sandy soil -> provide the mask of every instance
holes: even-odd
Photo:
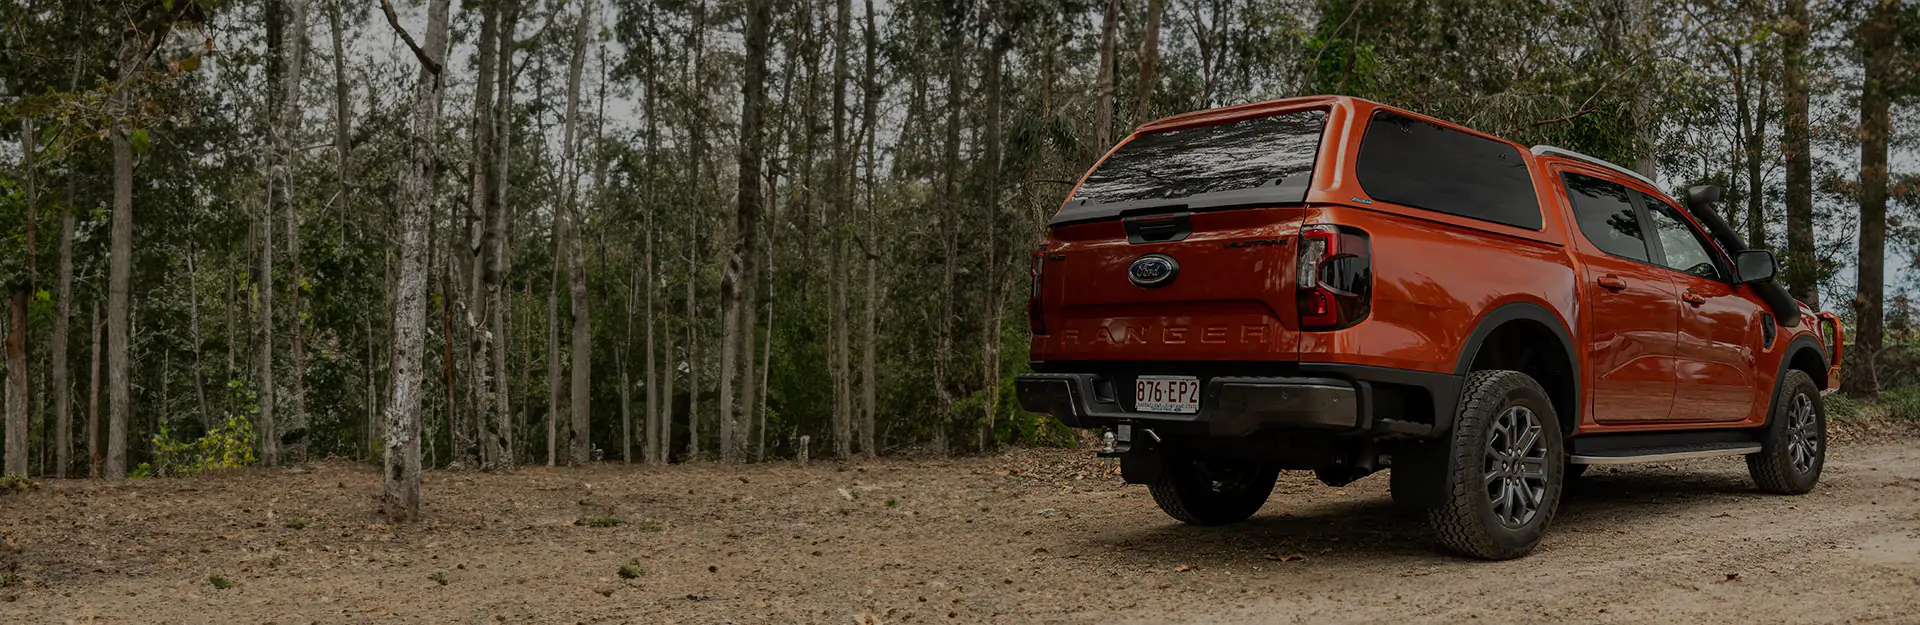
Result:
[[[1222,529],[1179,526],[1158,511],[1143,487],[1122,485],[1110,466],[1082,452],[1022,451],[989,458],[879,461],[848,464],[527,469],[507,474],[429,473],[424,523],[409,527],[382,526],[374,516],[375,471],[345,463],[121,484],[50,481],[35,491],[0,496],[0,531],[17,547],[18,579],[0,590],[0,623],[115,622],[168,623],[584,623],[1325,622],[1920,622],[1920,444],[1836,445],[1820,489],[1791,499],[1755,493],[1738,458],[1596,470],[1581,482],[1538,553],[1512,563],[1473,562],[1437,552],[1420,519],[1390,506],[1383,474],[1340,489],[1321,486],[1305,473],[1286,473],[1268,506],[1252,522]],[[586,516],[618,519],[615,527],[576,526]],[[210,574],[233,584],[218,590]]]

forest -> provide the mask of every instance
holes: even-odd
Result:
[[[391,517],[417,515],[421,468],[500,470],[520,466],[978,453],[1014,446],[1076,445],[1071,432],[1012,403],[1012,377],[1027,368],[1026,292],[1031,251],[1082,172],[1137,124],[1184,111],[1309,94],[1355,95],[1464,124],[1526,145],[1550,143],[1632,166],[1671,190],[1720,185],[1729,224],[1782,259],[1783,279],[1797,297],[1848,322],[1848,395],[1900,395],[1920,387],[1920,110],[1920,4],[1898,0],[357,0],[6,0],[0,26],[0,288],[6,304],[4,473],[47,478],[181,476],[223,467],[293,465],[330,456],[386,466]]]

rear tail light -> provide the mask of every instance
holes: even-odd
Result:
[[[1301,329],[1305,331],[1323,331],[1343,329],[1364,320],[1370,312],[1371,288],[1371,254],[1369,238],[1365,232],[1351,227],[1327,225],[1308,225],[1301,230],[1296,279],[1296,296]]]
[[[1043,243],[1032,255],[1030,267],[1030,295],[1027,305],[1027,311],[1030,333],[1034,335],[1047,335],[1047,330],[1043,316],[1042,287],[1045,256],[1047,252],[1047,246]]]

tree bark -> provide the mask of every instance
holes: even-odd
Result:
[[[22,476],[27,475],[29,466],[28,379],[26,351],[28,291],[23,284],[12,289],[9,299],[9,318],[6,342],[6,443],[4,469],[0,473]]]
[[[1863,61],[1863,79],[1860,106],[1860,225],[1857,264],[1857,297],[1854,303],[1856,328],[1854,353],[1859,354],[1851,375],[1843,379],[1847,392],[1874,396],[1879,390],[1877,358],[1883,348],[1883,310],[1889,167],[1890,104],[1900,0],[1877,0],[1871,7],[1865,21],[1858,26],[1855,36]]]
[[[579,187],[582,175],[580,143],[585,140],[580,132],[580,93],[589,31],[593,22],[594,1],[588,0],[580,10],[572,43],[572,55],[569,63],[565,137],[568,164],[564,168],[568,182],[565,224],[568,236],[563,237],[564,256],[555,257],[558,263],[562,257],[567,262],[570,285],[570,308],[572,315],[569,413],[571,421],[568,433],[570,464],[585,465],[590,459],[590,419],[591,323],[586,273],[582,223],[585,212]]]
[[[1131,120],[1136,125],[1146,123],[1151,112],[1152,97],[1157,85],[1157,72],[1159,37],[1166,8],[1167,0],[1149,0],[1140,59],[1140,70],[1136,91],[1136,101]]]
[[[492,331],[490,309],[496,303],[496,292],[487,273],[492,269],[493,235],[491,212],[495,168],[493,139],[495,126],[492,108],[495,97],[496,64],[498,59],[500,8],[496,1],[481,4],[482,23],[477,43],[473,118],[471,126],[472,142],[471,183],[466,222],[468,230],[468,268],[464,322],[470,338],[466,355],[469,363],[469,401],[481,468],[492,468],[499,465],[499,445],[489,434],[489,420],[496,418],[493,404],[501,379],[493,375],[491,352],[500,335]]]
[[[500,14],[497,50],[499,57],[493,68],[497,74],[492,84],[497,91],[488,122],[494,127],[490,133],[493,171],[486,214],[487,226],[488,263],[483,279],[491,340],[499,344],[491,347],[492,371],[492,388],[496,390],[493,435],[487,442],[492,468],[509,468],[517,463],[517,432],[511,402],[511,387],[507,362],[508,334],[506,316],[509,296],[504,287],[508,269],[510,244],[508,230],[511,217],[506,199],[509,186],[510,137],[514,75],[512,63],[519,6],[517,0],[496,0],[495,7]]]
[[[286,32],[286,46],[290,51],[285,77],[280,126],[283,158],[278,175],[287,226],[287,252],[291,278],[287,315],[289,326],[291,392],[288,418],[281,431],[274,434],[276,447],[284,445],[282,461],[300,463],[306,460],[308,418],[305,407],[305,387],[306,355],[301,308],[303,283],[301,259],[301,214],[292,186],[293,170],[297,165],[302,148],[298,140],[301,118],[301,88],[307,50],[306,41],[308,25],[306,0],[283,0],[288,5],[290,26]]]
[[[1113,129],[1115,44],[1118,16],[1118,0],[1107,0],[1103,14],[1098,76],[1096,84],[1097,98],[1092,144],[1094,159],[1111,148],[1113,141],[1112,133]]]
[[[868,245],[875,247],[864,254],[866,276],[862,366],[863,374],[863,407],[860,424],[861,451],[869,458],[875,457],[878,451],[875,445],[876,399],[876,352],[879,283],[877,277],[880,247],[874,201],[877,103],[880,95],[877,60],[878,40],[873,0],[865,0],[864,33],[866,52],[864,86],[863,117],[866,121],[865,194]]]
[[[1001,77],[1005,56],[1012,46],[1011,35],[1000,29],[1000,0],[994,0],[987,28],[991,42],[984,69],[987,114],[984,134],[985,152],[981,166],[984,170],[981,197],[985,231],[985,257],[982,274],[986,284],[981,314],[982,334],[981,364],[984,401],[982,426],[977,431],[976,450],[989,451],[994,439],[999,393],[1001,320],[1004,316],[1002,301],[1006,273],[1000,263],[998,226],[1001,218],[1002,146],[1002,118],[1003,101]],[[1158,15],[1150,17],[1148,45],[1154,46]],[[1152,62],[1142,60],[1143,68],[1149,68]],[[1153,0],[1158,5],[1165,0]]]
[[[73,182],[77,177],[70,173],[67,205],[62,207],[59,252],[58,305],[52,337],[52,390],[54,398],[56,477],[67,477],[72,467],[73,443],[71,439],[72,405],[72,383],[70,379],[70,341],[74,270],[73,255],[76,221],[73,209]],[[200,342],[196,331],[196,346]],[[202,399],[202,412],[206,410]]]
[[[851,211],[852,171],[848,146],[846,97],[849,86],[847,54],[851,17],[851,0],[837,0],[834,31],[834,45],[831,176],[829,186],[831,197],[828,211],[829,261],[829,324],[832,343],[830,368],[833,387],[832,423],[834,428],[833,447],[835,457],[844,459],[852,456],[854,434],[851,396],[847,308],[847,291],[849,284],[843,264],[845,254],[843,218]]]
[[[394,315],[394,380],[386,417],[384,485],[381,508],[393,523],[413,522],[419,519],[421,463],[420,446],[420,410],[422,403],[422,365],[425,337],[427,262],[427,232],[433,204],[435,133],[441,88],[438,71],[447,48],[449,0],[432,0],[429,5],[425,45],[421,54],[412,112],[411,161],[406,175],[401,217],[401,264]]]
[[[1808,50],[1811,26],[1806,0],[1786,0],[1786,20],[1782,28],[1783,56],[1782,84],[1785,114],[1782,147],[1787,162],[1786,191],[1788,242],[1784,276],[1791,295],[1815,310],[1820,310],[1812,206],[1813,183],[1810,137],[1808,69]]]
[[[122,33],[119,79],[113,90],[110,109],[113,117],[108,134],[113,156],[114,178],[114,208],[111,224],[107,322],[108,328],[107,360],[108,364],[109,419],[103,475],[109,479],[124,479],[127,474],[126,447],[131,408],[129,347],[130,289],[132,262],[133,215],[132,192],[134,159],[127,119],[131,112],[131,92],[141,73],[135,65],[141,47],[137,37],[130,33]]]
[[[88,420],[86,424],[87,450],[89,462],[89,478],[101,478],[102,460],[99,448],[99,390],[101,379],[101,334],[102,328],[99,309],[99,303],[97,298],[92,305],[91,320],[91,353]]]

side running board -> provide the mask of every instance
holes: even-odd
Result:
[[[1747,430],[1743,429],[1597,435],[1574,438],[1569,461],[1574,464],[1599,465],[1671,461],[1700,458],[1742,455],[1761,452],[1760,437],[1763,431],[1758,429]]]

